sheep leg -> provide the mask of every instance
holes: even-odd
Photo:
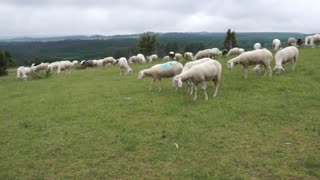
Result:
[[[294,57],[292,60],[292,71],[294,71],[296,66],[297,58],[298,57]]]
[[[194,96],[194,100],[198,99],[197,98],[197,87],[198,86],[194,85],[194,91],[195,95]]]
[[[149,90],[150,92],[152,89],[153,85],[156,80],[157,79],[152,79],[151,84]]]
[[[122,76],[121,67],[120,69],[120,76]]]
[[[205,96],[205,100],[208,100],[208,95],[206,91],[207,86],[207,82],[205,81],[203,81],[202,84],[202,88]]]
[[[245,79],[247,79],[248,67],[247,66],[243,66],[242,72],[244,76]]]
[[[192,97],[194,86],[194,84],[190,82],[190,94]]]
[[[219,86],[219,80],[217,79],[214,80],[215,88],[214,89],[214,93],[213,97],[216,97],[218,92]]]
[[[162,84],[161,79],[158,79],[159,83],[159,92],[163,91],[162,90]]]

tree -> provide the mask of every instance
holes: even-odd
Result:
[[[9,51],[4,51],[4,55],[7,60],[8,66],[8,67],[12,67],[16,66],[16,62],[15,61],[12,57]]]
[[[226,36],[224,40],[224,45],[225,49],[229,49],[228,50],[238,46],[238,41],[237,43],[236,35],[235,31],[230,32],[232,31],[229,28],[227,32],[226,35]]]
[[[7,75],[8,74],[7,69],[8,65],[8,61],[5,56],[3,52],[1,50],[0,53],[0,76],[5,75]]]
[[[155,34],[152,35],[151,33],[144,33],[140,35],[138,42],[139,52],[145,55],[150,55],[156,50],[157,44],[157,39]]]

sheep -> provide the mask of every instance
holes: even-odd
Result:
[[[292,70],[294,70],[297,62],[298,60],[299,52],[297,48],[293,46],[289,46],[291,47],[287,47],[277,52],[275,56],[275,60],[276,66],[275,64],[274,71],[276,71],[278,75],[279,74],[283,71],[284,72],[285,70],[283,66],[283,65],[291,60],[292,64]]]
[[[246,51],[242,48],[239,48],[239,55],[245,52]]]
[[[129,65],[130,64],[135,63],[139,63],[139,58],[136,56],[131,56],[128,60]]]
[[[236,47],[231,49],[230,49],[226,56],[237,55],[239,55],[244,52],[244,50]]]
[[[290,46],[296,46],[297,44],[297,39],[292,37],[290,37],[287,42],[287,45]]]
[[[96,60],[95,62],[95,66],[100,67],[105,66],[106,63],[104,59],[99,59],[101,60]]]
[[[311,35],[310,44],[313,45],[317,42],[320,41],[320,34],[316,34],[312,36]]]
[[[193,53],[191,52],[185,52],[184,54],[184,58],[188,60],[192,60],[193,58]]]
[[[105,57],[107,58],[103,58],[104,63],[107,64],[112,65],[117,64],[117,60],[115,58],[111,57]]]
[[[215,85],[215,87],[213,97],[217,96],[219,85],[221,79],[222,67],[220,63],[218,61],[214,60],[209,60],[209,61],[198,64],[193,66],[189,69],[174,77],[173,80],[173,87],[177,88],[178,87],[182,87],[182,83],[186,81],[190,81],[194,84],[194,88],[195,92],[194,99],[195,101],[197,98],[197,86],[200,82],[202,84],[202,88],[204,92],[205,96],[205,100],[208,100],[208,96],[206,90],[208,81],[213,81]]]
[[[175,53],[175,57],[174,58],[175,60],[179,60],[183,58],[182,54],[178,53]]]
[[[170,59],[170,57],[168,56],[166,56],[162,59],[165,61],[169,61]]]
[[[215,55],[213,50],[211,49],[204,49],[206,50],[201,50],[197,52],[198,53],[194,56],[194,60],[196,60],[208,57],[209,58],[215,57],[213,56]]]
[[[272,42],[272,48],[274,51],[278,51],[280,49],[281,45],[281,41],[278,39],[274,39]]]
[[[61,61],[58,63],[57,74],[58,74],[62,73],[60,72],[64,70],[69,70],[69,74],[71,73],[71,69],[73,66],[73,64],[69,61]]]
[[[37,72],[42,70],[46,70],[49,64],[50,63],[41,63],[37,65],[33,64],[31,66],[31,71],[33,72]]]
[[[17,68],[17,77],[15,78],[20,79],[27,80],[29,74],[32,72],[30,67],[19,66],[21,67]]]
[[[225,49],[222,51],[222,55],[227,55],[228,51],[229,50]]]
[[[154,83],[157,79],[159,82],[159,93],[162,89],[161,80],[163,78],[169,78],[181,73],[183,66],[180,62],[174,61],[170,61],[162,64],[158,64],[151,67],[150,68],[141,70],[138,75],[138,79],[141,80],[146,76],[152,77],[153,78],[149,89],[151,92]]]
[[[265,49],[260,49],[246,52],[228,61],[227,62],[227,66],[230,70],[235,66],[233,65],[242,64],[243,68],[244,76],[245,80],[247,77],[247,73],[249,65],[256,65],[260,64],[264,66],[266,71],[268,71],[270,79],[272,75],[270,64],[273,58],[273,57],[272,53],[268,50],[264,48]]]
[[[144,64],[145,62],[146,64],[146,60],[144,55],[142,54],[138,54],[137,57],[139,60],[139,62]]]
[[[151,62],[158,59],[158,55],[154,54],[150,56],[147,56],[147,60],[150,62]]]
[[[75,61],[72,61],[73,66],[77,65],[78,63],[79,65],[79,61],[77,60],[73,60]]]
[[[213,54],[213,58],[216,58],[219,54],[219,49],[217,48],[213,48],[212,50]]]
[[[202,59],[201,59],[189,62],[185,64],[182,70],[182,73],[188,70],[195,65],[199,64],[212,60],[211,58],[204,58]],[[190,94],[191,95],[193,94],[193,90],[192,86],[193,87],[191,83],[188,81],[187,83],[188,87],[188,91]]]
[[[219,51],[217,56],[220,57],[223,55],[223,51]]]
[[[172,51],[170,51],[168,56],[169,56],[170,59],[174,59],[175,57],[175,53]]]
[[[311,43],[312,36],[307,36],[305,39],[305,45],[310,45]]]
[[[81,68],[85,68],[94,67],[95,66],[94,61],[95,60],[84,60],[86,61],[82,62],[81,66],[83,67]]]
[[[260,43],[255,43],[253,47],[254,50],[261,49],[261,47],[262,47]]]
[[[58,69],[58,66],[59,62],[57,61],[55,62],[50,63],[47,67],[47,71],[52,71],[50,70]]]
[[[120,71],[120,76],[122,76],[122,69],[125,69],[126,71],[125,75],[131,75],[133,71],[132,70],[129,66],[126,58],[122,57],[119,59],[118,58],[118,63]]]

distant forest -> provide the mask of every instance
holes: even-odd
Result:
[[[63,59],[68,60],[76,60],[97,59],[109,56],[112,56],[116,58],[123,57],[128,57],[137,54],[138,52],[137,44],[139,35],[125,35],[121,36],[94,36],[90,37],[76,36],[55,38],[37,39],[22,39],[2,40],[0,43],[0,50],[4,51],[5,50],[9,51],[19,65],[26,65],[36,61],[50,62]],[[156,51],[155,53],[162,57],[166,55],[169,51],[173,51],[182,53],[187,51],[195,53],[199,50],[216,47],[223,50],[223,42],[225,37],[225,33],[205,33],[157,33],[158,42]],[[262,47],[271,48],[272,39],[277,38],[281,40],[282,45],[286,45],[288,37],[303,38],[308,34],[294,33],[236,33],[239,46],[247,50],[251,50],[254,43],[259,42],[264,46]]]

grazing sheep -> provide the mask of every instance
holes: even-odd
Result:
[[[274,39],[272,43],[272,48],[274,51],[278,51],[280,49],[281,45],[281,41],[278,39]]]
[[[223,52],[221,51],[218,52],[218,57],[221,57],[223,54]]]
[[[129,65],[130,64],[135,63],[139,63],[140,62],[138,57],[136,56],[131,56],[128,60]]]
[[[241,54],[245,52],[246,51],[242,48],[239,48],[239,54]]]
[[[162,59],[165,61],[169,61],[170,59],[170,57],[168,56],[166,56]]]
[[[270,79],[272,75],[270,64],[273,58],[272,54],[269,50],[265,49],[259,49],[257,50],[249,51],[242,54],[228,61],[227,60],[227,65],[228,69],[231,69],[235,66],[233,65],[242,64],[243,68],[244,76],[246,80],[247,77],[247,73],[249,65],[256,65],[260,64],[264,66],[265,70],[268,71]]]
[[[158,60],[158,55],[154,54],[150,56],[147,56],[147,60],[150,62],[155,61],[153,60]]]
[[[312,36],[307,36],[305,39],[305,45],[310,45],[311,43]]]
[[[261,49],[261,47],[262,47],[260,43],[255,43],[253,47],[254,50]]]
[[[106,61],[105,63],[104,59],[99,59],[101,60],[97,60],[96,59],[95,64],[97,67],[101,67],[106,65]]]
[[[174,58],[175,60],[179,60],[183,58],[182,54],[178,53],[175,53],[175,57]]]
[[[117,64],[117,60],[115,58],[111,57],[107,57],[103,59],[104,63],[110,65],[112,65]]]
[[[275,56],[275,60],[276,66],[275,64],[274,71],[276,71],[278,75],[279,74],[283,71],[284,72],[285,70],[283,66],[283,65],[291,60],[292,66],[292,70],[294,70],[296,65],[296,63],[298,60],[299,52],[297,48],[293,46],[289,46],[277,52]]]
[[[21,67],[17,68],[17,77],[15,78],[20,79],[27,80],[29,74],[32,72],[30,67],[19,66]]]
[[[198,53],[194,56],[194,60],[202,59],[203,58],[207,58],[205,57],[209,58],[213,58],[214,56],[215,55],[213,50],[211,49],[207,49],[203,50],[198,51]]]
[[[73,64],[69,61],[61,61],[58,63],[57,74],[60,74],[62,71],[67,70],[68,70],[69,74],[71,73],[71,68],[72,70]]]
[[[82,62],[81,66],[83,67],[81,68],[85,68],[94,67],[95,66],[94,61],[95,60],[84,60],[86,61]]]
[[[222,55],[227,55],[228,54],[228,50],[226,49],[225,48],[222,52]]]
[[[159,91],[163,90],[162,89],[161,80],[163,78],[169,78],[181,73],[183,66],[180,62],[174,61],[170,61],[165,63],[155,65],[147,69],[142,70],[139,72],[138,79],[140,80],[144,78],[146,76],[152,77],[153,78],[149,89],[151,92],[154,83],[157,79],[159,82]]]
[[[313,45],[319,41],[320,41],[320,34],[316,34],[312,36],[311,35],[310,44]]]
[[[144,55],[142,54],[138,54],[137,57],[140,63],[144,63],[142,64],[146,63],[146,60]]]
[[[241,49],[236,47],[231,49],[230,49],[226,56],[237,55],[239,55],[244,52],[244,49]]]
[[[221,64],[218,61],[214,60],[209,60],[209,61],[198,64],[193,66],[189,69],[174,77],[173,80],[173,87],[177,88],[178,87],[182,87],[182,83],[186,81],[190,81],[194,84],[194,88],[195,92],[194,99],[195,101],[197,98],[197,86],[200,82],[202,84],[202,88],[204,92],[205,96],[205,100],[208,100],[208,96],[206,90],[208,81],[213,81],[215,85],[214,96],[213,94],[214,98],[217,95],[221,78],[222,68]]]
[[[191,52],[185,52],[184,54],[184,58],[188,60],[192,60],[193,58],[193,53]]]
[[[31,72],[36,72],[44,70],[47,70],[49,63],[41,63],[37,65],[33,64],[32,63],[30,70],[31,68]]]
[[[73,66],[77,65],[78,63],[79,65],[79,61],[77,60],[73,60],[75,61],[72,61]]]
[[[202,59],[201,59],[189,62],[185,64],[182,70],[182,73],[188,70],[195,65],[199,64],[212,60],[211,58],[204,58]],[[189,92],[191,96],[193,94],[193,90],[191,82],[187,81],[188,90],[188,94]]]
[[[129,66],[126,58],[122,57],[119,59],[118,58],[118,63],[120,71],[120,76],[122,76],[122,69],[125,69],[126,71],[125,75],[131,75],[133,71],[132,70]]]
[[[290,46],[296,46],[297,44],[297,39],[292,37],[290,37],[287,42],[287,45]]]
[[[168,57],[169,55],[170,59],[174,59],[175,57],[175,53],[172,51],[170,51]]]

